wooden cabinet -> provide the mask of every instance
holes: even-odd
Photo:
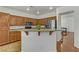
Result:
[[[10,21],[9,19],[10,23],[9,22],[10,26],[12,25],[16,25],[16,17],[14,15],[10,15]]]
[[[18,26],[24,25],[24,21],[25,22],[23,17],[17,16],[16,23],[17,27]]]
[[[36,25],[37,21],[36,19],[25,17],[25,23],[30,22],[32,22],[33,25]]]
[[[30,21],[29,20],[26,16],[24,19],[25,23],[24,24],[26,24],[26,23]]]
[[[39,19],[29,18],[25,18],[25,23],[30,22],[32,22],[33,25],[38,25],[36,24],[42,25],[46,25],[47,24],[47,20],[43,19]]]
[[[3,13],[0,12],[0,29],[4,29],[7,28],[5,29],[9,28],[9,14]]]
[[[0,45],[1,45],[5,44],[9,42],[9,30],[1,30],[0,28]]]
[[[47,24],[47,20],[43,19],[36,19],[38,20],[38,24],[41,25],[46,25]]]
[[[24,17],[11,15],[10,18],[10,25],[19,26],[24,25],[24,21],[25,23],[24,18]]]
[[[17,16],[11,15],[10,18],[10,25],[19,26],[24,25],[28,22],[32,22],[33,25],[38,25],[36,24],[42,25],[46,25],[47,24],[47,20],[43,19],[38,19],[25,17]]]
[[[6,44],[12,42],[16,41],[21,40],[21,32],[12,32],[8,31],[11,29],[9,29],[11,24],[12,25],[23,25],[23,18],[21,17],[10,15],[6,13],[1,13],[0,11],[0,45]]]
[[[0,45],[5,44],[9,42],[9,14],[0,12]]]
[[[32,22],[33,25],[36,25],[37,21],[36,19],[30,18],[29,17],[29,22]]]
[[[30,22],[32,22],[33,25],[38,25],[36,24],[42,25],[46,25],[47,24],[47,20],[43,19],[39,19],[29,18],[25,18],[25,23]]]
[[[17,41],[21,41],[21,32],[20,31],[16,31],[14,32],[10,32],[9,35],[9,41],[12,42]]]

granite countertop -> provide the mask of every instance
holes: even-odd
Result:
[[[10,31],[27,31],[34,32],[41,31],[45,32],[50,31],[54,31],[56,30],[48,29],[39,29],[41,30],[35,29],[10,29]]]
[[[39,31],[43,32],[54,31],[62,31],[64,30],[59,30],[47,29],[39,29],[41,30],[35,29],[10,29],[10,31],[23,31],[34,32],[39,32]]]
[[[10,31],[22,31],[35,32],[39,32],[39,31],[43,32],[56,31],[65,31],[62,29],[52,29],[42,28],[39,30],[35,28],[27,29],[25,29],[25,26],[10,26]]]

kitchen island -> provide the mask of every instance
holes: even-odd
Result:
[[[38,29],[12,29],[10,31],[13,31],[14,32],[14,31],[21,31],[21,51],[23,51],[23,52],[56,52],[56,30],[52,30],[52,29],[40,29],[39,31]],[[29,35],[27,35],[27,32],[29,32]],[[38,34],[39,32],[42,32],[40,33],[40,36]],[[51,35],[49,35],[51,33]],[[52,33],[51,32],[52,32]]]

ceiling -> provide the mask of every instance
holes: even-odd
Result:
[[[9,8],[17,10],[28,14],[37,15],[41,15],[52,12],[56,10],[56,8],[60,7],[58,6],[6,6],[4,7]],[[53,7],[54,8],[50,10],[49,7]],[[37,14],[37,11],[39,11],[39,14]],[[31,10],[26,10],[28,8]]]

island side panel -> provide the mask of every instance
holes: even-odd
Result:
[[[21,32],[22,34],[21,33],[22,37],[22,41],[21,45],[22,43],[22,47],[21,51],[26,52],[56,52],[56,32],[53,32],[52,35],[49,35],[49,32],[41,32],[39,37],[38,35],[38,32],[29,32],[29,35],[25,35],[27,34],[23,31]]]

